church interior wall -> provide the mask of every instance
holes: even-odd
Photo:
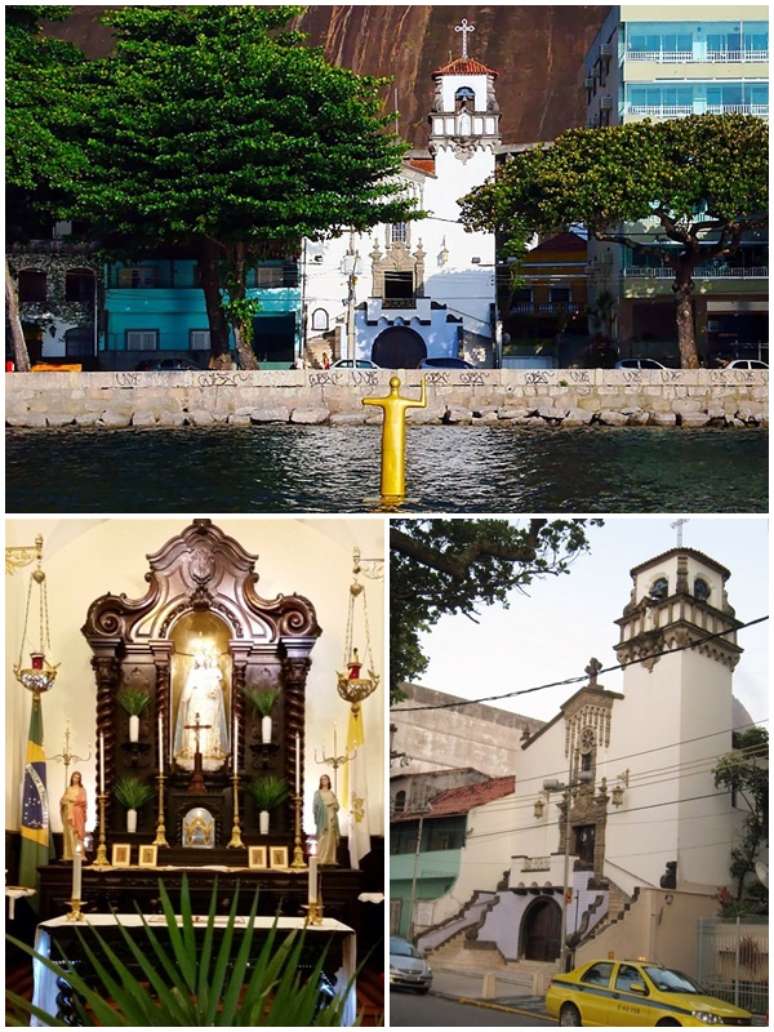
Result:
[[[187,519],[83,520],[47,520],[7,521],[7,545],[30,544],[39,531],[44,537],[44,569],[47,574],[53,657],[61,665],[55,688],[42,701],[46,753],[61,753],[66,721],[71,721],[73,752],[92,758],[70,768],[82,771],[89,802],[87,828],[95,826],[95,769],[96,683],[90,664],[91,651],[80,630],[91,602],[108,591],[139,599],[146,594],[147,553],[156,550],[188,524]],[[306,830],[313,830],[311,803],[319,775],[326,769],[314,762],[315,750],[331,752],[333,724],[337,725],[339,746],[345,739],[349,708],[336,692],[336,670],[342,670],[349,586],[352,579],[352,547],[357,544],[365,558],[383,555],[382,520],[224,519],[214,521],[225,533],[235,538],[248,552],[257,553],[258,594],[267,598],[295,592],[311,599],[324,632],[314,646],[306,693],[306,753],[305,808]],[[12,665],[17,661],[29,572],[23,569],[7,579],[6,758],[6,830],[18,829],[22,767],[30,710],[30,696],[14,679]],[[363,704],[367,762],[369,824],[372,835],[381,835],[384,824],[384,741],[383,582],[361,577],[366,586],[373,653],[382,681],[376,692]],[[58,800],[62,789],[63,767],[49,759],[48,782],[51,800]],[[52,831],[62,830],[58,806],[51,805]],[[346,817],[342,822],[342,833],[346,834]]]

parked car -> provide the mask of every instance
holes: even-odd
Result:
[[[184,358],[162,359],[147,359],[140,362],[135,366],[136,371],[173,371],[188,370],[201,371],[201,366],[194,362]]]
[[[460,358],[426,358],[420,361],[419,368],[426,369],[440,369],[444,368],[459,369],[472,369],[475,367],[470,363]]]
[[[366,359],[339,359],[330,366],[331,369],[350,369],[354,368],[363,369],[376,369],[380,368],[373,361]]]
[[[566,974],[558,974],[553,977],[546,994],[545,1005],[547,1012],[563,1026],[675,1026],[698,1027],[709,1025],[752,1025],[752,1015],[747,1011],[707,993],[690,977],[674,969],[646,961],[624,961],[599,960],[585,963]]]
[[[627,358],[616,361],[614,368],[629,369],[665,369],[666,367],[655,359],[645,358]]]
[[[425,994],[430,990],[432,983],[432,972],[428,963],[411,943],[401,937],[390,936],[390,986],[397,988],[411,988]]]
[[[769,369],[768,363],[761,360],[749,359],[736,359],[729,362],[724,366],[728,369]]]

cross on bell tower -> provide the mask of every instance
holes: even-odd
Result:
[[[467,19],[463,17],[460,24],[455,27],[454,31],[462,34],[462,58],[465,59],[468,57],[467,41],[468,34],[475,31],[475,27],[471,24],[468,23]]]
[[[677,530],[677,547],[679,548],[683,547],[683,527],[690,521],[685,518],[679,518],[670,524],[671,528]]]

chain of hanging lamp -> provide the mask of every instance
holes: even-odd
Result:
[[[30,575],[28,585],[23,628],[20,645],[18,663],[13,669],[18,681],[27,688],[36,693],[50,689],[55,681],[58,664],[52,666],[47,657],[51,650],[50,625],[47,591],[47,580],[39,558],[37,567]],[[31,654],[31,667],[23,668],[24,651],[28,638],[33,589],[36,584],[38,588],[39,600],[38,611],[38,651]]]
[[[381,678],[375,673],[371,641],[367,599],[367,592],[358,579],[359,566],[356,560],[354,571],[354,579],[349,589],[349,595],[344,646],[343,666],[349,669],[349,674],[338,673],[338,691],[341,697],[355,706],[375,691]],[[357,598],[362,595],[363,605],[363,618],[366,649],[366,664],[361,663],[356,653],[354,641]],[[367,667],[368,677],[360,677],[360,668],[363,664]]]

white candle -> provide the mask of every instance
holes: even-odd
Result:
[[[334,758],[337,754],[337,728],[335,723],[333,729],[333,750]]]
[[[77,843],[74,851],[72,877],[72,899],[81,900],[82,866],[82,855],[80,843]]]
[[[296,795],[300,795],[300,736],[298,732],[296,732],[295,737],[295,789]]]
[[[159,773],[163,773],[164,766],[163,757],[164,751],[163,746],[164,742],[163,721],[163,717],[161,713],[159,713],[158,720],[158,761]]]
[[[238,774],[238,755],[239,733],[239,723],[238,716],[235,716],[234,723],[233,754],[233,772],[235,776]]]
[[[317,903],[317,897],[318,858],[315,856],[309,856],[309,863],[308,896],[308,903]]]
[[[100,766],[100,794],[104,795],[105,791],[104,758],[105,758],[104,745],[104,735],[101,731],[99,738]]]

